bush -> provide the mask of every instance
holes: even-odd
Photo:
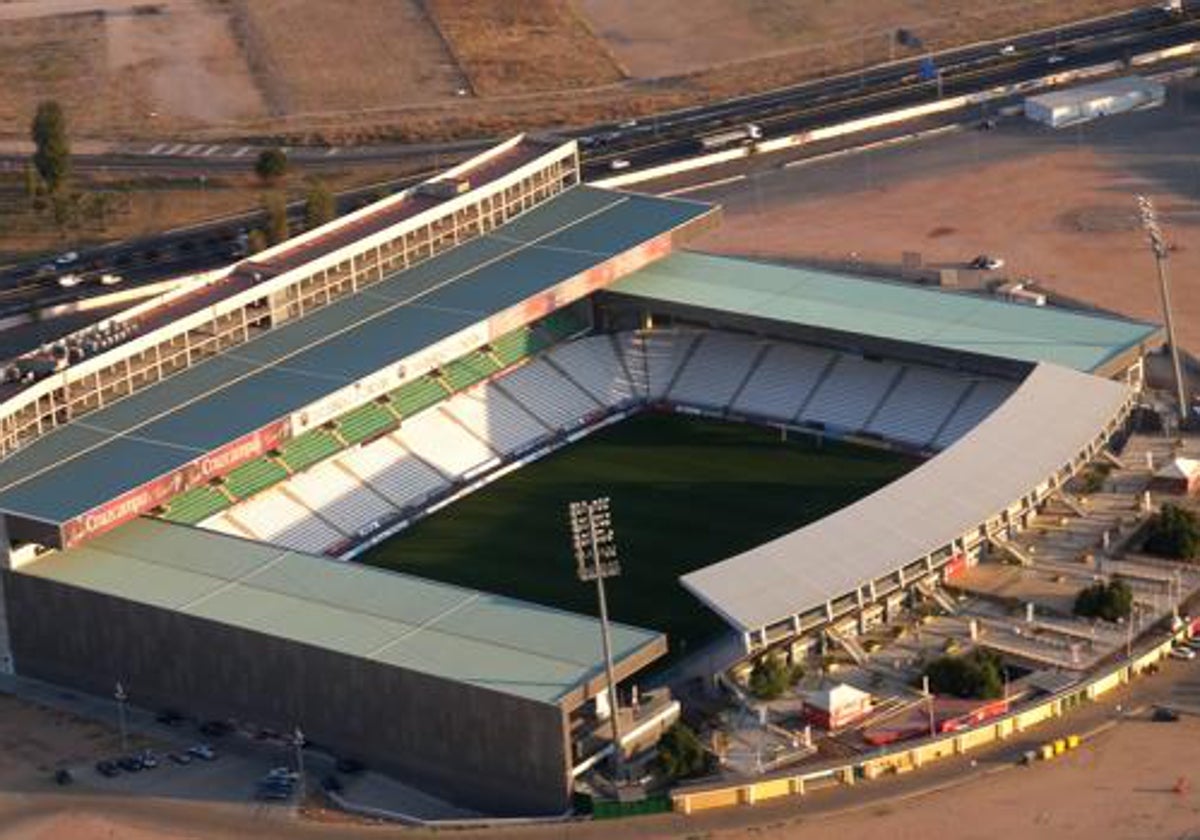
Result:
[[[1148,529],[1144,547],[1147,552],[1175,559],[1190,560],[1200,557],[1200,518],[1190,511],[1170,503],[1163,505],[1160,513],[1152,519]]]
[[[755,664],[750,674],[748,686],[750,693],[760,700],[772,700],[781,696],[804,675],[801,666],[789,666],[780,655],[770,654],[759,659]]]
[[[288,159],[286,153],[281,149],[277,147],[264,150],[257,157],[254,168],[256,173],[263,181],[271,182],[284,176],[288,168]]]
[[[308,231],[333,220],[336,216],[336,198],[324,183],[318,180],[314,180],[310,183],[305,202],[305,226]]]
[[[279,193],[272,193],[264,196],[263,205],[266,216],[265,234],[270,245],[277,245],[289,238],[290,234],[287,205],[285,196]]]
[[[680,779],[702,774],[707,770],[709,762],[708,756],[694,731],[683,722],[677,722],[663,734],[658,744],[657,756],[659,764],[663,771],[672,778]]]
[[[66,124],[66,119],[62,108],[56,101],[48,100],[39,104],[31,125],[31,136],[36,146],[32,161],[37,173],[49,192],[54,193],[63,185],[69,175],[71,166],[71,156]]]
[[[1001,697],[1003,693],[1003,679],[1001,659],[994,653],[977,647],[969,654],[962,656],[942,656],[930,663],[927,670],[931,691],[938,694],[947,694],[966,699],[992,699]]]
[[[1080,591],[1076,599],[1074,609],[1075,615],[1097,618],[1112,622],[1129,617],[1132,611],[1133,593],[1128,584],[1120,578],[1113,578],[1109,583],[1099,582]]]

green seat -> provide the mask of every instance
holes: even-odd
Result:
[[[430,377],[425,376],[410,382],[406,383],[391,393],[389,397],[394,407],[398,410],[402,417],[410,417],[432,406],[445,399],[448,395],[445,389],[437,381]]]
[[[452,391],[459,391],[484,379],[500,370],[500,366],[492,359],[481,351],[476,351],[444,365],[442,371],[445,379]]]
[[[186,491],[170,500],[163,518],[183,524],[196,524],[228,507],[232,504],[227,497],[215,488],[206,485]]]
[[[378,435],[397,425],[397,420],[387,409],[375,402],[371,402],[340,417],[337,422],[339,432],[348,445],[353,445]]]
[[[536,330],[545,340],[547,344],[553,344],[575,335],[587,329],[589,325],[585,318],[573,310],[568,309],[555,312],[536,323]]]
[[[492,342],[492,348],[495,355],[506,368],[520,361],[537,350],[536,339],[532,330],[528,327],[523,327],[501,336]]]
[[[315,429],[295,438],[284,446],[281,453],[281,459],[294,473],[303,470],[341,450],[342,446],[332,434],[323,429]]]
[[[225,485],[230,492],[242,499],[250,497],[287,478],[289,472],[277,463],[267,458],[261,458],[243,465],[230,472],[225,478]]]

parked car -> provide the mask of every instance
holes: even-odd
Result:
[[[1001,269],[1006,264],[1002,258],[982,254],[975,257],[970,263],[970,267],[974,269],[991,271]]]
[[[215,759],[216,755],[213,749],[207,744],[201,743],[187,748],[187,754],[195,758],[207,761],[211,761]]]
[[[1152,714],[1152,720],[1156,722],[1177,722],[1180,718],[1179,713],[1172,709],[1164,707],[1156,707]]]
[[[71,784],[74,780],[72,773],[67,768],[60,768],[55,772],[54,777],[56,784],[63,786]]]
[[[171,708],[166,708],[159,712],[156,717],[156,721],[161,724],[174,727],[180,725],[185,719],[181,712]]]
[[[1173,658],[1183,660],[1192,660],[1196,658],[1196,651],[1186,646],[1176,646],[1171,650],[1169,655]]]
[[[349,775],[359,774],[365,770],[365,765],[360,761],[356,759],[347,757],[342,757],[337,760],[335,767],[337,771]]]
[[[96,763],[95,768],[100,775],[110,778],[120,774],[120,770],[116,762],[109,760],[101,760]]]
[[[233,730],[233,726],[228,721],[220,720],[210,720],[202,723],[198,730],[203,734],[210,737],[221,737],[228,734]]]
[[[172,752],[167,755],[168,760],[179,765],[186,765],[191,763],[193,756],[186,752]]]
[[[117,758],[117,764],[121,770],[132,773],[141,771],[143,767],[140,757],[133,755],[128,755]]]
[[[158,756],[152,751],[146,750],[138,755],[138,758],[141,763],[143,769],[155,769],[159,764]]]

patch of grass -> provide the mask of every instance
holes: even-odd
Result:
[[[595,588],[577,581],[569,544],[566,511],[568,501],[610,495],[623,575],[607,584],[610,614],[615,620],[667,632],[675,651],[698,644],[720,630],[724,624],[679,585],[678,576],[746,550],[816,520],[863,497],[913,468],[915,459],[894,453],[803,438],[781,442],[777,432],[750,426],[653,413],[622,422],[520,470],[462,500],[363,555],[361,562],[595,615]]]

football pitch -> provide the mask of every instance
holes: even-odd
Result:
[[[598,432],[477,491],[364,554],[360,562],[593,615],[597,613],[595,586],[578,582],[568,536],[567,505],[570,501],[610,496],[622,576],[607,582],[610,617],[618,621],[667,632],[673,653],[693,648],[721,630],[724,623],[685,590],[678,576],[733,555],[816,520],[863,497],[910,470],[919,461],[906,455],[798,436],[782,442],[776,430],[668,414],[643,414]]]

